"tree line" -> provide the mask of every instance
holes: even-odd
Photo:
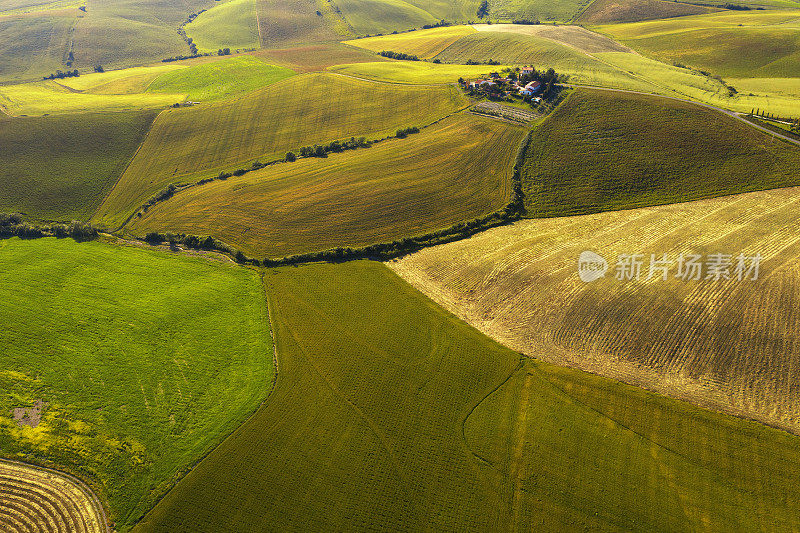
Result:
[[[79,242],[95,239],[98,235],[96,228],[87,222],[73,221],[69,223],[55,223],[47,225],[37,225],[24,221],[22,215],[15,213],[6,214],[0,212],[0,238],[17,237],[25,239],[35,239],[45,237],[65,238],[70,237]]]
[[[399,60],[416,61],[420,60],[418,56],[404,53],[400,52],[388,51],[382,51],[377,54],[383,57],[388,58]]]

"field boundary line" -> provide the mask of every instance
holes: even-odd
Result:
[[[263,0],[254,0],[254,6],[256,22],[258,34],[259,48],[263,49],[265,46],[262,36],[261,24],[260,23],[259,9],[260,5]]]
[[[88,498],[94,510],[98,515],[102,522],[101,526],[108,533],[113,531],[108,522],[108,517],[100,499],[87,483],[73,474],[53,468],[25,462],[13,459],[0,458],[0,464],[4,463],[8,465],[41,470],[58,476],[66,478],[74,483]]]
[[[136,150],[129,159],[125,165],[117,180],[100,202],[98,206],[90,218],[90,220],[97,216],[99,211],[105,202],[116,188],[117,187],[130,166],[132,162],[139,153],[152,131],[153,126],[162,114],[168,110],[164,109],[157,114],[151,122],[146,132]],[[120,227],[112,232],[120,232],[135,215],[138,210],[131,215],[130,215]]]

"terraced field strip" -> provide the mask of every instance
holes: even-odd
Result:
[[[147,200],[169,184],[194,183],[202,178],[248,166],[257,158],[264,162],[282,159],[287,151],[310,145],[363,136],[371,140],[393,135],[397,129],[412,126],[424,126],[465,107],[468,101],[456,87],[412,87],[384,84],[348,78],[330,73],[313,73],[286,79],[240,98],[198,106],[164,111],[157,118],[138,152],[115,187],[95,214],[94,221],[116,229]]]
[[[38,532],[47,533],[103,533],[110,532],[102,505],[96,495],[82,482],[76,478],[56,471],[14,461],[0,460],[0,530],[6,533]]]
[[[393,269],[446,308],[504,344],[532,356],[606,375],[706,406],[800,432],[800,354],[798,289],[800,285],[799,188],[787,188],[668,206],[573,217],[524,221],[458,242],[427,249],[389,264]],[[752,281],[702,279],[694,282],[675,278],[679,254],[718,254],[763,255],[759,279]],[[609,271],[603,279],[590,284],[580,281],[577,271],[578,255],[584,250],[592,250],[608,259]],[[625,282],[615,279],[617,255],[643,253],[642,280]],[[672,269],[666,282],[659,276],[646,280],[650,254],[667,254]]]
[[[459,113],[404,139],[391,139],[370,147],[330,155],[326,158],[306,158],[293,163],[280,163],[257,171],[177,192],[171,199],[157,204],[141,217],[134,218],[127,229],[141,235],[151,231],[167,231],[214,236],[254,257],[277,257],[338,247],[356,247],[419,235],[490,213],[506,204],[510,195],[510,175],[514,157],[525,132],[523,126],[463,113]]]

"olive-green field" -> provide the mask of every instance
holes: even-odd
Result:
[[[703,410],[603,378],[528,360],[488,339],[439,308],[379,263],[358,262],[341,265],[321,264],[267,271],[266,278],[280,368],[275,388],[263,408],[176,485],[134,531],[237,531],[243,522],[253,529],[300,530],[515,530],[692,531],[712,526],[726,531],[791,530],[798,527],[798,438],[752,423]]]

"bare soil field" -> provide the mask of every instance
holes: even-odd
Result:
[[[800,429],[800,277],[799,188],[788,188],[667,206],[542,220],[528,220],[482,233],[470,239],[430,248],[390,263],[390,267],[441,305],[500,342],[527,355],[618,379],[706,407],[753,419],[796,432]],[[590,283],[582,282],[578,274],[578,257],[586,249],[606,258],[609,267],[604,277]],[[616,265],[620,254],[643,254],[640,280],[617,279]],[[698,280],[677,279],[679,255],[700,254],[705,269]],[[734,267],[739,253],[749,257],[761,254],[759,278],[738,280]],[[730,279],[706,279],[709,258],[716,253],[731,254]],[[666,281],[659,270],[648,280],[651,255],[672,261]]]
[[[109,531],[103,510],[97,498],[86,485],[74,478],[53,470],[36,467],[19,462],[0,460],[0,529],[5,533],[29,532],[56,533],[104,533]]]

